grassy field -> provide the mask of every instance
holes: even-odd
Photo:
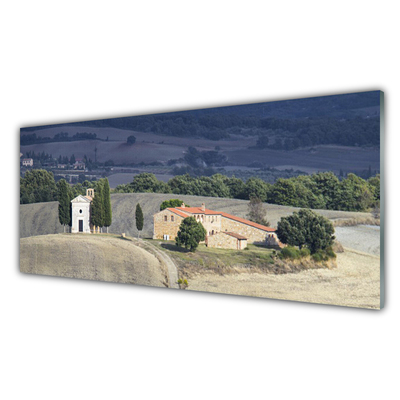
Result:
[[[99,139],[107,139],[108,136],[110,141],[88,140],[84,141],[44,143],[31,145],[21,146],[21,152],[25,153],[28,151],[43,152],[54,155],[52,157],[66,156],[70,157],[73,153],[76,158],[82,158],[85,154],[94,161],[95,154],[95,147],[97,147],[97,161],[104,162],[111,159],[117,164],[130,163],[148,163],[156,161],[166,161],[183,157],[183,153],[189,146],[193,146],[200,150],[214,150],[215,146],[220,145],[222,150],[233,151],[255,145],[257,138],[251,138],[243,137],[239,140],[235,138],[217,142],[212,140],[201,138],[183,138],[171,136],[158,135],[151,133],[124,130],[109,128],[65,127],[60,127],[28,132],[34,133],[38,136],[51,137],[60,132],[68,132],[70,137],[79,132],[95,133]],[[126,138],[133,134],[136,138],[136,142],[133,146],[126,145]]]
[[[297,274],[264,274],[257,272],[253,273],[227,274],[204,273],[193,276],[188,281],[188,290],[229,294],[306,302],[364,308],[379,309],[380,305],[380,292],[379,257],[359,252],[347,248],[344,252],[337,255],[337,268],[312,269],[304,270]]]
[[[310,257],[299,260],[291,261],[287,260],[283,261],[278,258],[276,250],[266,248],[262,246],[248,245],[248,249],[240,251],[228,249],[207,248],[204,244],[200,244],[196,252],[191,252],[181,247],[176,246],[174,241],[148,240],[167,253],[175,262],[178,268],[180,278],[190,280],[195,277],[210,274],[210,273],[223,276],[227,275],[245,273],[278,274],[297,273],[306,269],[325,268],[332,268],[336,267],[335,260],[322,263],[317,263],[311,260]]]
[[[153,215],[159,211],[160,204],[165,200],[178,197],[186,203],[192,206],[200,206],[203,201],[209,209],[226,212],[237,216],[246,218],[248,211],[248,200],[243,200],[168,194],[138,193],[127,194],[123,193],[111,194],[113,222],[108,232],[118,234],[125,233],[130,236],[137,237],[137,232],[134,219],[136,204],[140,203],[144,213],[144,228],[142,232],[143,237],[152,237],[153,231]],[[24,237],[57,233],[63,232],[63,228],[58,221],[58,202],[53,202],[43,203],[20,205],[20,237]],[[276,226],[281,217],[286,216],[299,209],[293,207],[274,205],[267,205],[267,218],[272,226]],[[365,219],[371,215],[367,213],[347,212],[341,211],[317,210],[318,213],[333,220],[342,219]]]
[[[311,149],[300,149],[288,152],[268,149],[259,150],[255,151],[250,149],[227,151],[225,153],[230,160],[235,160],[235,165],[241,166],[246,165],[252,162],[260,162],[279,169],[291,169],[304,171],[310,173],[322,171],[332,171],[338,174],[341,168],[344,171],[359,172],[366,170],[371,166],[372,170],[380,171],[380,152],[379,148],[350,147],[330,145],[319,146],[315,146]]]
[[[189,146],[195,147],[199,150],[214,150],[216,146],[220,146],[222,153],[228,157],[228,164],[232,166],[246,166],[256,161],[271,167],[279,169],[291,169],[309,172],[332,171],[339,173],[340,169],[346,172],[360,172],[369,168],[379,171],[380,165],[379,148],[368,148],[327,145],[316,146],[287,152],[268,149],[258,150],[251,149],[256,145],[257,137],[237,135],[225,140],[215,141],[202,138],[184,138],[110,128],[68,127],[51,128],[28,132],[34,133],[38,136],[52,137],[58,132],[68,132],[70,137],[79,132],[96,133],[99,139],[110,139],[106,141],[93,140],[70,142],[58,142],[21,146],[21,150],[24,154],[28,151],[43,152],[50,154],[54,157],[75,155],[76,158],[82,158],[85,154],[94,161],[95,157],[95,147],[97,147],[97,161],[104,162],[111,159],[117,164],[146,163],[157,161],[165,162],[171,159],[180,159]],[[136,143],[132,147],[126,144],[127,137],[133,134],[137,138]]]
[[[132,242],[113,235],[81,235],[60,234],[56,235],[48,235],[25,238],[20,239],[20,272],[35,274],[103,281],[164,287],[168,281],[164,268],[155,256]]]

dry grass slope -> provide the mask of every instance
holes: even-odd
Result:
[[[131,241],[108,235],[83,235],[60,234],[56,235],[48,235],[25,238],[20,239],[20,272],[27,273],[113,282],[164,287],[167,280],[164,269],[157,258],[144,249],[137,246]]]
[[[324,304],[376,309],[380,309],[380,286],[379,257],[374,256],[349,249],[345,249],[344,253],[338,254],[337,261],[339,267],[331,269],[326,268],[305,270],[297,274],[277,274],[245,273],[221,275],[206,271],[202,274],[198,274],[189,280],[189,290],[240,295]]]

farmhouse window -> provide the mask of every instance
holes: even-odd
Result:
[[[175,216],[171,215],[171,222],[174,222],[174,217]]]
[[[164,217],[164,221],[167,222],[168,220],[168,218],[166,214]]]

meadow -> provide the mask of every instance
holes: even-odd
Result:
[[[257,142],[258,136],[232,135],[228,138],[216,141],[204,138],[192,138],[162,135],[149,132],[141,132],[112,128],[93,128],[74,126],[65,126],[32,131],[38,136],[51,137],[60,132],[67,132],[71,135],[83,131],[96,134],[100,140],[88,140],[68,142],[59,142],[41,143],[21,146],[21,152],[33,151],[37,154],[43,152],[50,154],[54,157],[65,156],[70,157],[73,153],[76,158],[81,158],[85,155],[93,160],[95,159],[95,149],[97,149],[97,161],[103,163],[112,159],[116,165],[122,165],[158,162],[166,164],[169,160],[183,158],[189,146],[195,147],[200,151],[213,151],[218,146],[220,154],[227,157],[227,167],[242,167],[257,164],[282,170],[289,169],[300,170],[309,173],[321,171],[332,171],[339,175],[339,171],[361,173],[370,168],[374,171],[380,171],[379,147],[353,147],[333,145],[318,145],[289,151],[257,148]],[[130,135],[135,135],[136,143],[130,146],[125,142]]]

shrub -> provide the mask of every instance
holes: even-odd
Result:
[[[313,260],[317,262],[321,262],[323,259],[323,257],[321,253],[319,252],[317,252],[312,255]]]
[[[286,246],[288,247],[283,248],[280,253],[280,258],[287,259],[296,259],[300,258],[301,254],[300,255],[300,250],[296,248],[291,246]]]
[[[187,279],[178,279],[177,282],[181,290],[182,289],[186,289],[189,285]]]
[[[300,253],[301,257],[306,257],[310,256],[310,252],[311,253],[309,249],[304,247],[300,250]]]
[[[326,249],[326,254],[328,257],[329,258],[336,258],[336,255],[332,248],[333,247],[328,247],[330,248]]]
[[[132,135],[128,137],[127,140],[127,144],[129,145],[133,145],[136,141],[136,137]]]

